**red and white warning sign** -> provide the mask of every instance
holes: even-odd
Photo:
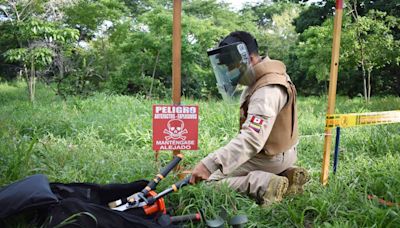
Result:
[[[198,150],[198,106],[187,106],[165,105],[153,105],[153,114],[152,118],[153,122],[153,150]]]

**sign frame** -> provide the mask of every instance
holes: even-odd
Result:
[[[155,104],[153,107],[152,118],[153,140],[153,150],[157,151],[162,150],[198,150],[198,136],[199,114],[199,107],[196,105],[159,105]]]

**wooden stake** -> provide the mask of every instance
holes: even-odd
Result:
[[[172,92],[173,92],[172,96],[174,105],[180,105],[181,101],[181,4],[181,0],[173,0],[173,34],[172,49],[173,53],[172,60]],[[180,153],[180,150],[174,150],[172,155],[176,155]]]
[[[343,0],[336,0],[336,8],[334,22],[333,42],[332,47],[332,53],[330,71],[330,77],[328,97],[328,102],[327,115],[334,114],[336,97],[337,80],[339,60],[340,39],[342,22],[343,6]],[[325,138],[324,147],[323,162],[322,167],[321,180],[320,180],[323,185],[326,185],[328,181],[329,170],[330,154],[332,139],[331,132],[331,128],[325,128]]]

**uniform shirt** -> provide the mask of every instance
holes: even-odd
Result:
[[[223,174],[228,175],[234,171],[243,164],[249,160],[262,150],[269,136],[276,118],[281,109],[285,106],[288,96],[284,88],[278,85],[269,85],[259,89],[251,96],[248,108],[248,115],[238,135],[234,138],[226,145],[213,152],[203,159],[202,162],[211,173],[213,173],[219,169]],[[242,104],[247,93],[247,88],[242,94],[241,99]]]

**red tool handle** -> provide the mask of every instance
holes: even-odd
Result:
[[[195,213],[197,214],[191,214],[179,216],[171,216],[170,219],[171,223],[175,223],[191,221],[201,221],[201,214],[199,213]]]

